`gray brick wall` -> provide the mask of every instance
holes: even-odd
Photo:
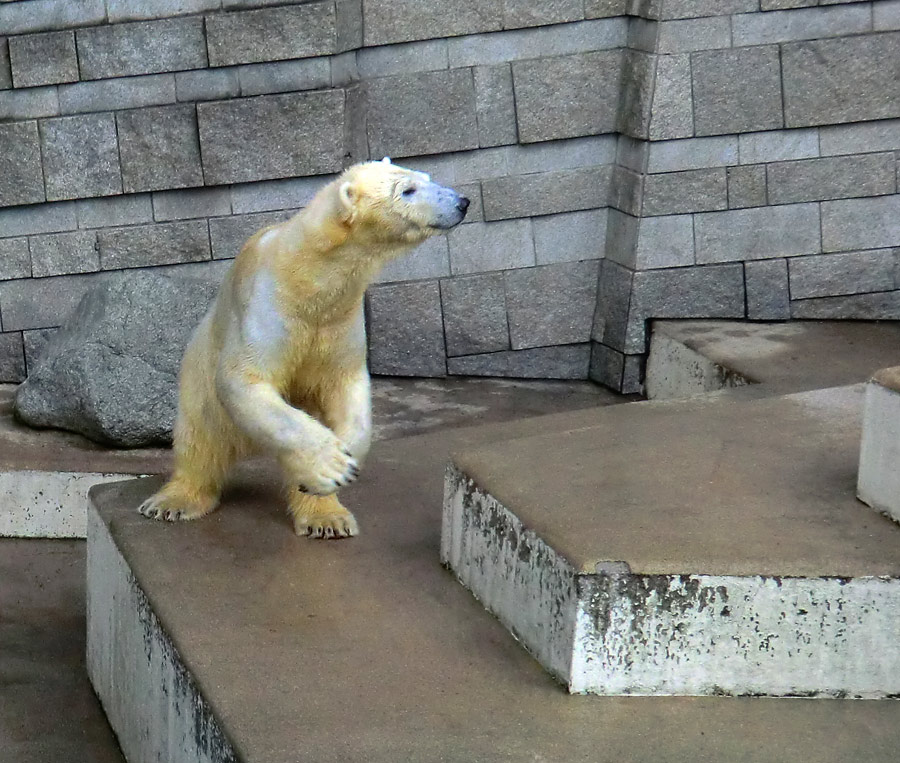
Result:
[[[834,317],[900,319],[900,2],[823,0],[506,0],[426,2],[419,0],[79,0],[30,0],[0,3],[0,379],[19,381],[83,292],[110,270],[155,267],[182,272],[221,272],[249,235],[302,209],[320,185],[351,162],[386,155],[460,188],[473,202],[465,224],[386,267],[367,299],[372,370],[377,373],[587,378],[627,391],[640,390],[648,322],[663,317],[731,317],[764,320]]]

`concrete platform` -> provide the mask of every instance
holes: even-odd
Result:
[[[600,411],[578,428],[462,452],[447,478],[441,555],[468,588],[572,691],[614,694],[753,695],[884,698],[900,694],[900,528],[856,501],[855,488],[864,385],[759,400],[644,404]]]
[[[349,506],[358,512],[363,532],[359,539],[323,543],[294,537],[261,472],[250,476],[216,515],[185,527],[145,522],[132,510],[153,487],[153,479],[96,487],[90,544],[89,653],[93,680],[130,760],[228,760],[291,763],[301,760],[442,763],[617,760],[677,763],[865,760],[874,763],[894,761],[900,740],[900,702],[762,700],[745,698],[613,698],[568,695],[438,562],[442,472],[449,453],[555,429],[574,430],[597,422],[597,410],[397,440],[377,447],[359,483],[344,493]],[[145,696],[135,674],[152,670],[192,702],[168,700],[159,692]],[[124,715],[135,717],[126,738]],[[187,713],[187,726],[178,718],[176,707]],[[162,735],[151,741],[150,728]]]
[[[717,391],[761,385],[745,391],[752,395],[786,394],[865,382],[879,369],[900,364],[900,322],[798,321],[786,323],[753,323],[738,321],[697,320],[654,321],[647,367],[645,386],[647,397],[656,400],[682,398]]]
[[[900,366],[878,371],[867,387],[860,455],[857,494],[862,501],[900,523]]]

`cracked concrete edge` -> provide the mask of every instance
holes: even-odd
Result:
[[[238,763],[243,759],[230,742],[173,642],[163,628],[148,599],[119,550],[106,524],[92,503],[88,509],[87,588],[87,667],[89,676],[127,761],[195,761],[199,763]]]
[[[452,463],[446,471],[441,547],[442,561],[492,614],[532,653],[545,669],[575,693],[607,695],[680,696],[742,696],[891,698],[900,696],[900,646],[894,637],[896,620],[900,613],[900,578],[868,576],[856,578],[713,575],[634,575],[623,562],[595,562],[579,572],[516,517]]]
[[[897,467],[900,462],[900,393],[893,387],[884,385],[877,376],[867,385],[863,416],[863,425],[858,472],[857,495],[859,499],[874,509],[900,523],[900,472]]]
[[[653,400],[680,399],[748,385],[754,382],[741,374],[714,361],[678,339],[669,336],[661,331],[654,329],[651,340],[645,379],[645,392],[648,399]]]
[[[0,471],[0,537],[35,538],[86,538],[88,493],[94,485],[125,480],[136,476],[131,474],[30,470]]]

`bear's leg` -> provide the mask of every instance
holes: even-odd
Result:
[[[302,493],[294,487],[290,492],[289,509],[293,518],[295,533],[300,536],[307,536],[327,539],[349,537],[358,535],[358,527],[354,517],[338,500],[334,494],[326,496],[315,496]]]
[[[221,408],[216,403],[195,404],[183,395],[174,434],[175,469],[172,477],[162,489],[141,504],[137,511],[150,518],[170,521],[198,519],[217,508],[222,488],[230,468],[240,454],[241,438]]]
[[[372,432],[371,390],[370,377],[364,365],[355,372],[339,378],[336,384],[328,390],[319,393],[317,402],[322,411],[325,423],[345,444],[358,463],[362,461],[370,448]]]

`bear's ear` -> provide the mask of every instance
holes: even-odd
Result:
[[[342,184],[339,188],[339,198],[344,209],[345,217],[351,221],[355,213],[356,205],[359,195],[358,189],[351,182],[347,181]]]

